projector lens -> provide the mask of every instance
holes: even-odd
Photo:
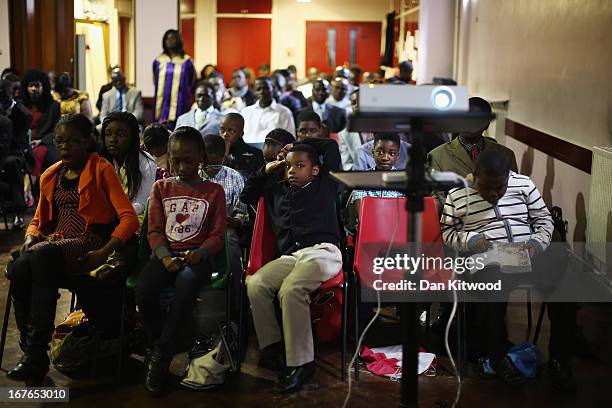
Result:
[[[445,86],[435,88],[432,92],[432,103],[435,108],[439,110],[447,110],[451,108],[455,103],[455,95],[454,91],[450,88]]]

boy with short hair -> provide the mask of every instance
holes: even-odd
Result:
[[[295,139],[292,134],[285,130],[286,129],[278,128],[271,131],[266,135],[263,148],[263,153],[266,164],[277,160],[279,154],[284,146],[294,143]]]
[[[231,112],[224,115],[220,127],[220,135],[229,146],[229,152],[226,158],[226,166],[237,170],[245,180],[263,167],[264,161],[262,151],[256,147],[248,145],[243,139],[244,129],[244,119],[241,114],[235,112]]]
[[[375,162],[375,166],[367,170],[376,171],[396,171],[395,164],[399,155],[400,143],[400,139],[398,135],[393,133],[377,133],[374,137],[374,142],[372,152]],[[396,198],[406,196],[402,193],[395,190],[353,190],[350,195],[347,204],[347,213],[346,228],[353,233],[357,230],[359,213],[359,206],[361,199],[367,196],[374,197],[379,197]]]
[[[152,123],[145,128],[143,132],[143,143],[147,152],[148,152],[155,157],[158,167],[165,169],[172,173],[170,162],[168,156],[168,142],[170,133],[166,127],[158,123]]]
[[[547,266],[542,261],[542,254],[550,244],[554,229],[552,218],[536,186],[530,178],[511,171],[511,159],[504,151],[497,149],[483,149],[476,160],[473,173],[474,181],[472,187],[449,190],[440,223],[445,244],[461,252],[478,253],[487,251],[495,243],[522,243],[530,255],[533,271],[523,275],[506,275],[502,282],[502,294],[506,295],[522,280],[534,280],[539,283],[554,281],[553,275],[564,274],[563,266],[550,268],[556,253],[545,252]],[[479,350],[483,356],[490,358],[497,375],[506,382],[515,385],[521,384],[525,379],[506,355],[509,343],[505,326],[506,301],[471,304],[475,313],[481,320],[473,341],[482,344]],[[572,390],[576,387],[571,368],[570,355],[572,327],[575,322],[575,310],[570,303],[547,302],[551,321],[550,362],[554,385],[561,390]],[[499,267],[489,266],[473,275],[478,279],[502,279]],[[469,211],[466,203],[469,198]]]
[[[247,224],[249,219],[247,206],[240,201],[240,195],[244,187],[244,181],[239,172],[223,164],[226,156],[226,145],[224,140],[221,136],[213,134],[209,134],[204,137],[204,143],[206,158],[203,169],[199,171],[201,177],[221,185],[225,191],[227,214],[226,231],[230,247],[230,266],[233,285],[232,289],[233,293],[239,293],[240,283],[242,274],[241,253],[238,231]]]
[[[321,119],[319,115],[313,111],[309,110],[305,110],[300,113],[297,117],[297,137],[299,141],[303,141],[307,138],[318,137],[318,138],[327,137],[327,133],[322,125]]]
[[[339,249],[339,228],[335,207],[338,185],[329,175],[329,171],[337,171],[341,168],[339,150],[336,142],[330,139],[308,138],[304,142],[286,146],[279,155],[278,160],[267,164],[265,170],[248,180],[241,196],[242,201],[254,205],[264,195],[266,206],[278,243],[280,257],[270,262],[247,278],[247,289],[260,348],[266,354],[285,355],[287,368],[279,370],[280,377],[275,386],[276,392],[287,393],[296,391],[314,374],[314,352],[309,301],[309,293],[337,274],[342,265],[342,256]],[[280,303],[283,325],[282,333],[275,316],[274,300],[278,297]]]

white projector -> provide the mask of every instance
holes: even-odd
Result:
[[[380,84],[361,84],[359,92],[359,112],[383,112],[394,113],[415,112],[432,113],[455,112],[468,112],[469,108],[467,87],[436,85],[431,86],[427,85],[420,86]]]

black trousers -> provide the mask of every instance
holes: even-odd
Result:
[[[211,280],[212,269],[209,262],[204,261],[197,265],[189,265],[174,273],[169,272],[157,257],[152,257],[139,274],[136,289],[136,301],[143,321],[150,345],[157,345],[165,352],[170,352],[173,345],[176,332],[183,319],[191,313],[197,295],[202,286]],[[174,294],[166,318],[162,320],[163,315],[160,302],[160,296],[164,290],[173,286]]]
[[[10,191],[10,201],[12,202],[14,211],[17,215],[21,215],[25,209],[23,174],[22,167],[23,169],[23,161],[21,157],[13,155],[9,155],[0,161],[0,167],[3,181],[9,185]]]
[[[506,354],[511,344],[508,339],[506,322],[507,302],[507,295],[521,283],[530,283],[543,292],[545,301],[548,293],[554,290],[565,272],[564,268],[551,268],[544,258],[536,258],[533,263],[533,271],[527,274],[513,275],[505,275],[503,279],[503,290],[506,301],[489,301],[468,303],[466,311],[468,322],[468,339],[469,349],[476,352],[469,354],[489,357],[494,360],[502,359]],[[569,361],[571,352],[571,341],[576,328],[577,303],[569,302],[547,302],[548,315],[551,323],[551,331],[549,345],[549,357],[565,362]],[[474,280],[482,282],[496,282],[500,277],[499,268],[487,268],[473,275]]]
[[[12,286],[14,311],[18,327],[23,339],[28,331],[36,332],[36,341],[45,344],[49,342],[54,328],[54,322],[59,288],[65,288],[76,292],[80,304],[88,317],[96,327],[107,332],[117,330],[120,321],[122,281],[112,282],[101,282],[87,275],[69,275],[64,271],[65,260],[62,251],[57,247],[49,245],[31,252],[26,252],[8,266],[7,275],[11,282]]]

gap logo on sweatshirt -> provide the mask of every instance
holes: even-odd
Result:
[[[208,201],[187,196],[176,196],[163,199],[164,212],[166,219],[166,224],[165,231],[167,239],[172,242],[182,242],[187,241],[199,234],[208,211],[209,205]]]

